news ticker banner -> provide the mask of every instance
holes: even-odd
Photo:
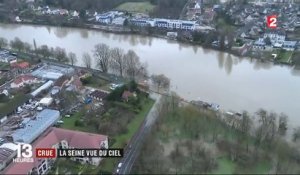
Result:
[[[82,157],[97,157],[108,158],[106,157],[115,158],[119,158],[123,157],[124,152],[123,149],[64,149],[46,148],[36,148],[35,153],[37,154],[35,154],[37,158],[63,158]]]

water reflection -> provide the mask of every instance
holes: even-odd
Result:
[[[54,29],[54,33],[56,37],[61,38],[61,39],[66,37],[69,33],[71,30],[68,29],[70,28],[58,27],[57,27],[55,31]]]
[[[217,56],[218,60],[218,65],[220,69],[222,69],[224,65],[224,63],[225,57],[224,59],[225,53],[224,52],[220,52],[216,55],[219,55]]]
[[[232,54],[227,54],[226,60],[225,63],[225,70],[228,76],[229,75],[230,75],[232,71],[233,63],[233,59],[231,55]]]
[[[0,23],[0,27],[4,29],[7,29],[14,30],[22,27],[22,25],[7,24]]]
[[[295,67],[291,69],[291,74],[294,76],[300,76],[300,66],[296,67],[295,65]]]
[[[46,26],[46,28],[48,32],[48,34],[51,34],[51,27],[50,26]]]
[[[89,37],[89,33],[88,30],[84,29],[82,30],[80,30],[80,36],[83,38],[88,38]]]
[[[195,54],[197,53],[199,46],[195,46],[195,45],[192,47]]]
[[[273,66],[274,68],[274,63],[269,61],[265,61],[259,60],[255,59],[257,60],[252,59],[254,60],[252,61],[254,64],[253,68],[256,70],[261,70],[259,69],[267,70],[272,68]]]

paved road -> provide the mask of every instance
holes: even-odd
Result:
[[[145,120],[142,124],[137,132],[130,141],[126,148],[125,149],[125,154],[124,156],[119,163],[123,163],[122,164],[121,168],[119,168],[119,173],[117,174],[129,174],[131,171],[133,165],[138,155],[143,142],[146,136],[146,134],[150,132],[151,128],[151,127],[157,118],[157,107],[159,106],[161,99],[161,95],[151,95],[151,97],[157,101],[155,103],[149,112]],[[114,171],[115,173],[118,168],[117,166]]]

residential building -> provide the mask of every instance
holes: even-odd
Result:
[[[43,134],[33,144],[33,151],[36,148],[63,148],[65,149],[70,148],[101,149],[108,149],[108,137],[104,135],[94,134],[58,128],[51,127]],[[33,152],[34,162],[32,163],[25,162],[23,163],[14,163],[9,165],[1,174],[35,174],[42,175],[47,173],[57,158],[49,159],[39,158],[35,158],[35,151]],[[71,160],[77,161],[83,164],[87,163],[93,165],[98,166],[102,158],[95,157],[95,158],[79,157],[77,158],[71,158]]]
[[[132,92],[128,91],[124,91],[122,95],[122,99],[126,102],[128,102],[129,98],[134,96]]]
[[[260,38],[254,42],[253,47],[254,49],[258,49],[265,50],[266,46],[266,44],[264,40],[264,38]]]
[[[97,22],[99,22],[103,24],[111,24],[114,18],[119,17],[123,15],[123,12],[114,11],[110,11],[102,14],[95,14],[95,18]]]
[[[103,101],[108,95],[110,93],[98,90],[93,91],[90,95],[90,97],[91,97],[99,101]]]
[[[155,24],[155,26],[161,28],[175,29],[188,30],[194,30],[196,25],[196,21],[192,21],[178,20],[161,19],[156,18],[155,20],[154,18]]]
[[[11,84],[11,88],[19,88],[24,86],[27,85],[33,84],[38,82],[37,78],[34,77],[30,75],[21,75],[15,79]]]
[[[24,61],[25,62],[16,62],[11,64],[12,69],[13,68],[20,69],[26,69],[30,67],[30,64],[29,63]]]
[[[117,25],[123,26],[125,24],[126,18],[122,17],[116,17],[118,18],[114,18],[112,21],[112,24]]]
[[[144,27],[149,26],[154,27],[155,25],[155,21],[153,19],[143,18],[134,18],[129,20],[130,24],[141,27]]]
[[[282,46],[283,49],[290,51],[294,51],[295,50],[297,45],[297,41],[284,41],[283,45]]]
[[[286,36],[284,32],[268,32],[264,34],[263,38],[270,38],[270,40],[273,46],[281,47],[284,42],[286,38]]]

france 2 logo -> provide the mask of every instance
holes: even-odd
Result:
[[[273,29],[277,28],[277,15],[270,15],[272,16],[267,16],[267,27]]]

